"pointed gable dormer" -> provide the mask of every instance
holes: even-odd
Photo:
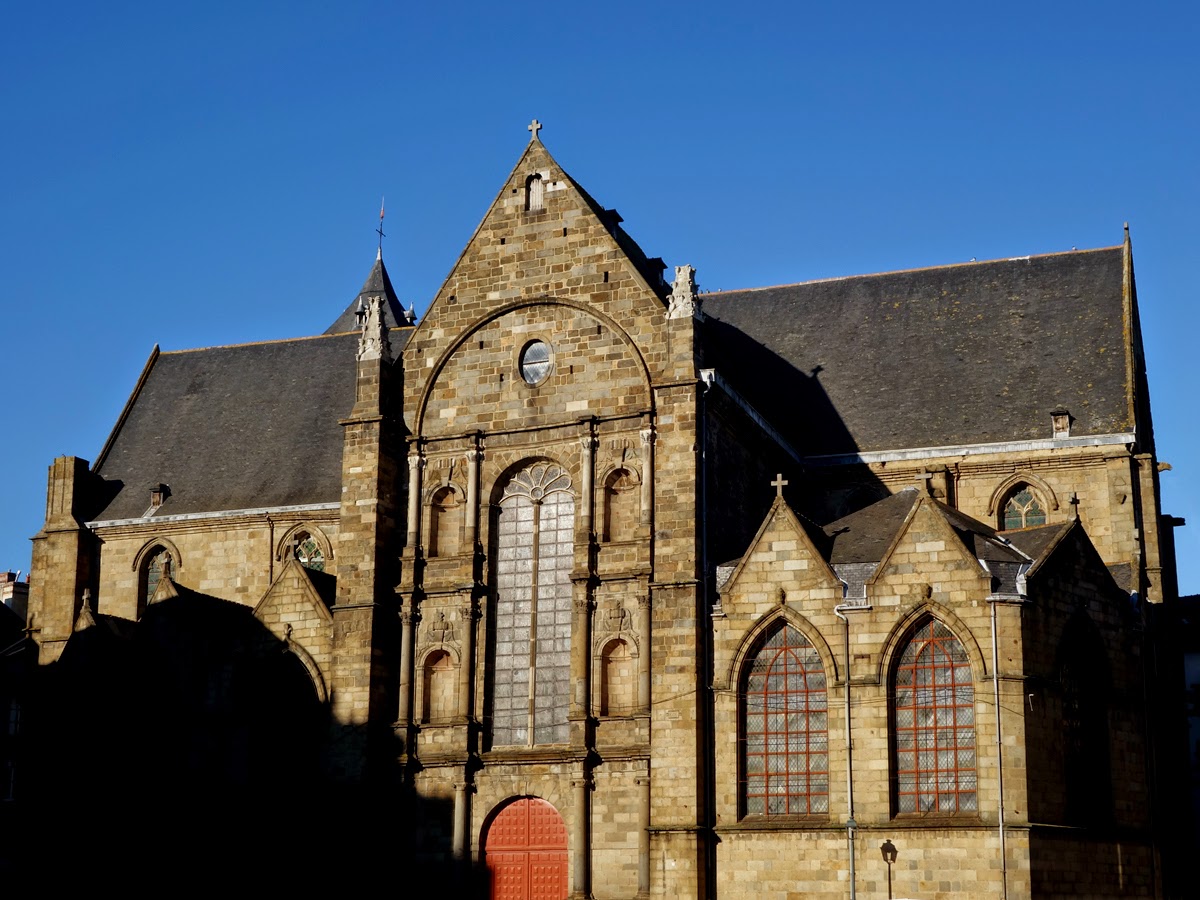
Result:
[[[360,330],[362,314],[367,310],[368,301],[373,297],[383,298],[382,311],[383,326],[388,329],[406,326],[412,324],[410,314],[403,309],[396,294],[383,261],[381,252],[377,252],[377,257],[361,290],[324,334],[337,334]]]
[[[829,598],[840,598],[842,585],[807,531],[781,494],[778,494],[745,553],[725,580],[718,571],[718,580],[722,607],[727,611],[732,607],[749,605],[761,612],[801,593],[828,592]]]

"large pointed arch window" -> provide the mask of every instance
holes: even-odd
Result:
[[[978,808],[977,790],[974,693],[971,666],[964,647],[950,629],[936,619],[927,619],[912,632],[893,672],[893,735],[895,770],[895,808],[898,814],[956,813],[975,812]]]
[[[829,780],[826,676],[819,655],[808,640],[796,629],[783,623],[764,636],[750,656],[742,677],[739,694],[741,726],[740,755],[740,796],[743,816],[805,815],[823,815],[829,813]]]
[[[573,566],[575,501],[569,476],[560,466],[538,461],[516,472],[504,487],[495,515],[495,616],[492,715],[492,738],[494,746],[526,746],[567,742],[572,598],[570,575]]]

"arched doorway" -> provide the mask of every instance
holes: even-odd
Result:
[[[553,805],[539,798],[521,798],[510,803],[498,813],[488,829],[484,844],[484,855],[491,879],[493,900],[563,900],[568,894],[567,830],[564,821]]]

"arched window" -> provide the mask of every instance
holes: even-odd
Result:
[[[544,187],[543,180],[540,174],[535,173],[527,178],[526,183],[525,202],[525,209],[530,212],[541,211],[544,207]]]
[[[913,631],[893,671],[892,716],[895,772],[895,808],[898,814],[975,812],[978,808],[977,793],[974,692],[971,666],[963,645],[945,625],[934,619],[927,619]]]
[[[175,567],[174,559],[166,548],[159,545],[152,548],[145,556],[141,568],[139,580],[139,591],[138,616],[144,611],[151,601],[162,579],[172,577]]]
[[[826,677],[819,655],[808,640],[792,626],[781,625],[762,638],[746,664],[739,691],[740,719],[740,796],[743,815],[823,815],[829,813],[829,781]]]
[[[460,552],[461,538],[465,506],[460,500],[460,495],[452,486],[448,485],[437,490],[431,498],[430,522],[428,556],[453,556]]]
[[[324,572],[325,568],[325,557],[321,546],[310,532],[302,530],[295,533],[293,537],[293,555],[303,566],[311,570]]]
[[[1047,520],[1044,506],[1028,485],[1020,485],[1009,495],[1003,506],[1001,528],[1007,530],[1041,525],[1045,525]]]
[[[635,536],[638,519],[640,494],[638,478],[629,470],[624,468],[618,468],[607,477],[604,485],[602,539],[607,542],[632,540]]]
[[[493,528],[495,596],[492,693],[492,739],[495,746],[526,746],[567,742],[572,612],[572,587],[570,576],[574,562],[574,531],[575,503],[569,476],[560,466],[538,461],[516,472],[506,483],[496,508]]]
[[[628,716],[634,714],[637,685],[636,661],[630,652],[629,646],[625,640],[618,638],[606,643],[601,655],[600,690],[599,715],[604,716]]]
[[[444,650],[435,650],[427,656],[423,666],[423,695],[422,722],[433,723],[450,719],[457,715],[456,702],[456,668],[450,653]]]

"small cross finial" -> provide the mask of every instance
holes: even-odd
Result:
[[[538,133],[543,126],[535,117],[527,128],[532,134],[532,140],[540,140]]]
[[[782,498],[782,489],[790,483],[782,477],[782,473],[777,473],[777,476],[775,480],[771,482],[771,485],[776,487],[778,498]]]

